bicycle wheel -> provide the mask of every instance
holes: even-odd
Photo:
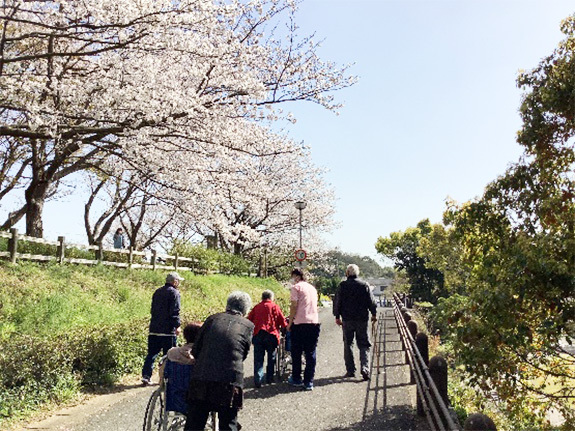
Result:
[[[147,405],[144,421],[143,431],[163,431],[164,427],[164,420],[165,416],[164,405],[164,395],[162,389],[156,389],[151,395]]]

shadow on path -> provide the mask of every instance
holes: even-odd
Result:
[[[394,406],[386,409],[382,412],[374,412],[363,419],[362,421],[350,426],[332,428],[327,431],[344,431],[361,430],[384,431],[429,431],[424,426],[423,422],[416,418],[413,408],[409,406]]]
[[[271,398],[277,395],[296,392],[303,392],[303,388],[290,386],[287,382],[277,383],[270,385],[264,385],[259,388],[253,388],[253,378],[246,379],[246,389],[244,392],[244,399],[262,399]],[[314,379],[314,388],[318,388],[334,384],[340,383],[344,381],[354,383],[365,383],[360,379],[354,379],[346,378],[343,376],[338,377],[333,377]]]
[[[334,428],[334,430],[376,430],[383,431],[410,430],[427,431],[425,420],[417,416],[415,408],[415,385],[410,383],[410,369],[406,359],[405,353],[401,348],[398,329],[392,310],[387,308],[380,313],[376,329],[376,336],[373,343],[370,374],[371,379],[366,391],[364,408],[362,421],[348,427]]]

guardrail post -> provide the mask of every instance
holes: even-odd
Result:
[[[178,252],[175,253],[174,262],[174,267],[175,271],[178,271],[179,261],[179,257]]]
[[[154,249],[152,249],[152,258],[151,265],[152,263],[152,268],[155,272],[156,268],[157,254],[157,251]]]
[[[417,322],[413,320],[409,320],[407,323],[407,327],[413,338],[415,339],[416,336],[418,331],[418,326]]]
[[[469,416],[466,420],[464,424],[464,431],[498,431],[493,421],[487,416],[480,413],[476,413]]]
[[[406,324],[408,324],[412,319],[412,314],[406,311],[407,312],[402,313],[403,316]]]
[[[65,254],[65,237],[63,236],[58,236],[58,243],[59,243],[57,247],[57,260],[59,264],[62,264],[64,260]]]
[[[438,355],[433,357],[429,360],[429,372],[437,388],[440,395],[445,403],[445,404],[449,406],[448,391],[448,370],[447,363],[443,357]]]
[[[131,268],[133,263],[133,247],[131,244],[129,247],[128,263],[128,267]]]
[[[12,236],[9,240],[8,247],[10,254],[10,260],[12,264],[16,263],[17,248],[18,242],[18,229],[14,228],[11,228],[10,231]]]
[[[411,334],[413,338],[415,338],[418,330],[418,327],[417,322],[413,321],[415,320],[410,320],[407,324],[407,328],[408,330]],[[411,385],[416,383],[415,377],[415,373],[414,368],[415,370],[415,365],[414,363],[412,367],[409,367],[412,369],[410,375],[410,381]],[[416,362],[417,360],[418,359],[414,358]]]
[[[415,337],[415,343],[423,359],[426,366],[430,365],[429,364],[429,350],[428,337],[425,333],[419,332]]]
[[[419,351],[426,366],[430,365],[429,364],[429,350],[428,337],[425,333],[419,332],[415,337],[415,342],[416,346]],[[424,417],[425,413],[422,400],[421,395],[419,391],[417,391],[417,414]]]

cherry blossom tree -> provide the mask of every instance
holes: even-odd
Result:
[[[211,172],[211,176],[203,178],[202,188],[210,192],[199,196],[200,201],[192,200],[188,206],[183,205],[195,221],[196,230],[204,236],[214,235],[218,237],[220,247],[236,254],[244,254],[265,244],[268,247],[279,247],[296,240],[299,223],[299,214],[294,207],[294,202],[304,198],[307,204],[304,226],[309,232],[327,230],[333,226],[333,193],[323,178],[323,171],[312,164],[310,150],[286,139],[284,142],[275,144],[276,149],[282,147],[283,151],[272,155],[256,157],[249,154],[236,155],[233,159],[227,159],[228,165],[220,161],[218,169]],[[275,137],[270,136],[265,140],[266,145]],[[285,139],[277,135],[275,139]]]
[[[310,101],[331,109],[338,109],[331,92],[354,83],[354,79],[347,76],[347,69],[321,60],[317,54],[317,46],[311,38],[299,37],[293,18],[298,5],[290,0],[215,1],[197,0],[144,0],[38,1],[6,0],[0,8],[0,138],[19,140],[27,155],[11,168],[17,172],[21,169],[31,178],[25,186],[25,203],[6,224],[11,225],[25,214],[27,235],[43,236],[42,211],[46,197],[58,182],[76,172],[99,168],[111,156],[162,188],[171,187],[182,192],[196,187],[184,181],[188,166],[176,164],[194,158],[194,171],[207,173],[212,162],[234,153],[262,157],[283,151],[272,146],[255,148],[252,144],[265,132],[254,123],[270,122],[288,114],[273,107],[287,101]]]

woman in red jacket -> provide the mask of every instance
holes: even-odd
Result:
[[[273,302],[274,298],[274,293],[269,290],[265,290],[262,294],[262,301],[254,307],[248,315],[247,318],[254,323],[254,335],[252,340],[254,347],[254,379],[255,387],[260,388],[264,380],[264,372],[263,368],[265,355],[267,351],[268,358],[265,381],[269,384],[273,383],[276,357],[276,349],[279,343],[280,337],[280,330],[287,327],[287,322],[279,306]]]

